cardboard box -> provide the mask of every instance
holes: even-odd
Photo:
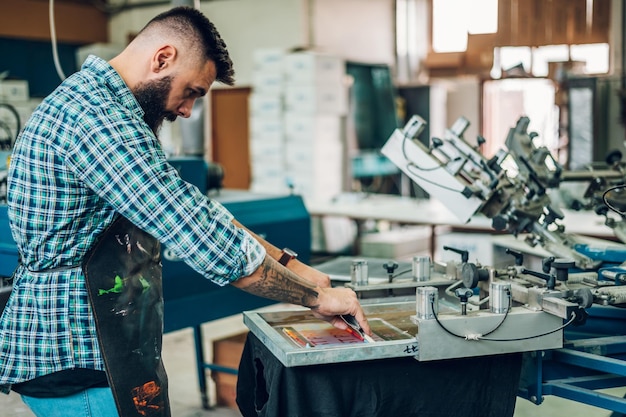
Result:
[[[283,73],[283,61],[286,54],[285,50],[278,48],[261,48],[253,51],[253,67],[254,71],[272,72],[279,73]]]
[[[283,139],[285,131],[283,117],[280,115],[269,116],[251,115],[249,119],[249,125],[251,138],[268,139]]]
[[[280,117],[283,111],[283,96],[275,94],[251,93],[249,97],[249,110],[251,117]]]
[[[254,92],[258,93],[278,95],[282,95],[284,92],[285,81],[282,72],[270,71],[263,71],[259,70],[252,73],[252,87]]]
[[[230,337],[213,341],[213,364],[234,369],[238,369],[246,338],[248,333],[246,332]],[[217,405],[238,409],[236,402],[236,395],[237,375],[227,373],[212,371],[211,376],[216,385],[216,399]]]
[[[252,164],[261,164],[273,161],[283,164],[285,155],[284,142],[281,137],[263,137],[261,138],[252,136],[250,142],[250,156]]]
[[[292,171],[299,171],[309,173],[314,177],[325,176],[330,176],[335,180],[341,182],[337,175],[340,175],[343,167],[342,163],[343,159],[343,145],[339,142],[331,142],[327,143],[313,142],[299,142],[291,141],[285,143],[285,166]]]
[[[323,142],[343,143],[344,123],[343,125],[344,116],[329,114],[304,114],[296,112],[286,112],[284,118],[284,127],[285,137],[287,141],[318,143]]]
[[[337,84],[342,83],[346,73],[346,67],[345,62],[341,57],[311,52],[298,52],[286,55],[284,59],[284,68],[285,78],[288,83],[301,84]]]
[[[285,107],[286,111],[310,114],[323,114],[346,115],[348,111],[348,90],[345,84],[339,82],[337,83],[299,84],[295,84],[287,83],[285,90]]]

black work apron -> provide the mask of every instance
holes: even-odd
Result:
[[[141,416],[167,417],[171,416],[168,394],[167,377],[162,361],[161,354],[163,327],[163,304],[160,255],[160,245],[157,240],[120,215],[104,232],[84,258],[83,268],[97,329],[99,344],[104,360],[108,379],[120,416],[124,417]]]

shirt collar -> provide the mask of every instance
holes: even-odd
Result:
[[[106,61],[94,55],[89,55],[83,64],[81,70],[91,72],[103,79],[105,84],[114,96],[117,97],[120,103],[131,111],[137,113],[142,118],[144,114],[144,111],[133,94],[117,71]]]

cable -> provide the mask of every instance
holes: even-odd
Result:
[[[412,269],[406,269],[408,270],[401,271],[394,275],[392,275],[392,279],[394,279],[401,275],[411,272],[412,272]]]
[[[59,60],[57,48],[56,31],[54,17],[54,0],[49,0],[49,18],[51,41],[53,57],[56,70],[62,82],[66,77],[63,71]]]
[[[484,338],[480,340],[493,341],[519,341],[526,340],[534,338],[541,337],[557,332],[563,329],[572,323],[573,323],[576,318],[576,316],[574,312],[572,312],[572,317],[568,322],[561,326],[553,330],[537,335],[519,338],[507,339]]]
[[[416,173],[415,171],[411,169],[411,167],[415,167],[419,169],[416,165],[409,161],[409,163],[406,167],[409,172],[413,175],[424,181],[440,188],[446,190],[459,193],[462,194],[464,190],[460,190],[445,186],[429,179]],[[439,167],[437,168],[441,168],[443,167]]]
[[[20,116],[18,112],[14,106],[8,103],[0,103],[0,108],[4,107],[12,113],[16,121],[16,130],[14,138],[13,137],[12,142],[17,139],[17,135],[18,136],[21,129],[21,120]],[[11,136],[11,134],[8,135]]]
[[[442,168],[442,167],[438,165],[434,167],[430,168],[424,168],[420,167],[416,164],[410,160],[406,152],[406,143],[407,141],[411,141],[413,140],[409,137],[403,132],[402,133],[403,138],[402,145],[402,150],[404,158],[408,161],[409,161],[409,164],[414,166],[421,171],[426,171],[424,172],[433,171]]]
[[[434,304],[434,296],[430,297],[431,310],[436,321],[443,330],[449,334],[458,338],[469,340],[489,340],[481,338],[484,335],[476,335],[475,337],[470,335],[460,335],[453,332],[444,326],[439,319],[437,314],[435,313]],[[495,328],[484,334],[487,335],[492,333],[495,331],[503,324],[507,317],[510,310],[510,308],[508,308],[502,319]],[[510,298],[509,300],[509,306],[510,304]]]
[[[489,338],[482,337],[488,335],[494,332],[503,324],[507,317],[510,309],[508,309],[500,323],[493,329],[483,335],[460,335],[453,332],[444,326],[439,319],[434,309],[434,297],[431,297],[430,301],[431,306],[431,310],[436,321],[443,330],[454,337],[461,338],[466,340],[503,342],[514,341],[521,341],[541,337],[560,331],[572,323],[576,319],[576,315],[572,311],[572,317],[567,323],[553,330],[541,334],[518,338],[507,339]]]
[[[406,166],[406,168],[411,174],[424,181],[430,184],[438,187],[442,189],[463,194],[463,189],[460,190],[445,186],[441,184],[428,179],[425,177],[417,173],[416,170],[423,172],[430,172],[441,169],[445,169],[445,165],[438,165],[434,167],[430,168],[425,168],[421,167],[410,160],[406,152],[406,141],[413,140],[402,131],[402,152],[405,159],[408,163]]]
[[[604,203],[608,208],[621,216],[622,216],[626,215],[626,213],[620,210],[613,206],[608,202],[607,195],[609,192],[620,189],[625,189],[626,185],[618,185],[620,186],[615,186],[608,189],[603,193],[602,198]]]

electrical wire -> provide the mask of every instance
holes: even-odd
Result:
[[[467,340],[503,342],[516,341],[521,341],[541,337],[560,331],[575,321],[576,317],[575,312],[572,312],[572,316],[570,320],[558,328],[540,334],[524,337],[507,339],[489,338],[483,337],[496,331],[504,322],[508,316],[509,308],[500,322],[494,329],[482,335],[477,335],[473,337],[469,335],[460,335],[453,332],[450,329],[446,328],[440,320],[435,312],[434,305],[434,298],[431,296],[430,302],[431,310],[436,321],[445,332],[455,337],[465,339]],[[510,304],[510,297],[509,302]]]
[[[416,171],[410,168],[415,167],[419,169],[419,167],[413,163],[409,161],[409,164],[405,166],[409,172],[416,177],[430,184],[438,187],[442,189],[462,194],[463,190],[456,189],[451,187],[445,186],[439,183],[433,181],[415,172]],[[441,168],[443,167],[439,167],[437,168]],[[420,171],[424,171],[422,170],[420,169]]]
[[[572,316],[570,320],[561,326],[555,329],[541,334],[530,336],[519,338],[507,339],[485,338],[480,340],[503,342],[508,341],[519,341],[526,340],[534,338],[542,337],[559,331],[563,329],[573,323],[576,318],[575,312],[572,312]]]
[[[402,133],[403,138],[402,145],[402,150],[404,158],[408,161],[409,161],[409,164],[414,166],[421,171],[426,171],[424,172],[433,171],[439,169],[443,168],[442,167],[438,165],[434,167],[430,168],[426,168],[420,167],[409,159],[409,158],[406,151],[406,143],[407,141],[411,141],[413,140],[409,137],[403,132]]]
[[[391,276],[392,279],[398,278],[397,277],[407,273],[412,272],[412,269],[408,269],[399,272]]]
[[[469,336],[471,335],[460,335],[453,332],[444,326],[442,322],[439,320],[438,316],[435,312],[434,303],[434,298],[432,295],[430,301],[431,306],[431,310],[436,321],[442,329],[452,336],[468,340],[489,340],[487,339],[483,339],[482,336],[491,334],[501,327],[504,322],[508,316],[510,309],[510,293],[509,296],[509,307],[503,317],[501,321],[497,325],[497,326],[488,332],[481,335],[479,335],[475,338]]]
[[[20,116],[18,112],[14,106],[8,103],[0,103],[0,108],[5,108],[11,112],[14,117],[16,121],[16,129],[15,134],[14,136],[9,133],[9,137],[13,136],[11,140],[12,142],[17,139],[17,137],[21,129],[21,120]]]
[[[619,186],[615,186],[608,189],[603,193],[602,198],[604,203],[608,208],[621,216],[622,216],[626,215],[626,213],[613,206],[608,202],[607,195],[609,192],[620,189],[626,189],[626,185],[617,185]]]
[[[54,0],[49,0],[49,18],[51,41],[53,57],[54,62],[57,73],[62,82],[66,77],[61,66],[58,55],[57,44],[55,23],[54,16]]]
[[[430,184],[438,187],[442,189],[450,191],[459,193],[463,193],[464,190],[462,188],[461,190],[445,186],[441,184],[431,180],[417,173],[417,171],[422,172],[430,172],[445,168],[448,163],[444,165],[438,165],[431,168],[427,168],[421,167],[413,162],[408,156],[406,149],[406,141],[412,141],[412,139],[402,132],[403,139],[401,148],[404,157],[407,162],[406,168],[411,174],[420,179]]]

